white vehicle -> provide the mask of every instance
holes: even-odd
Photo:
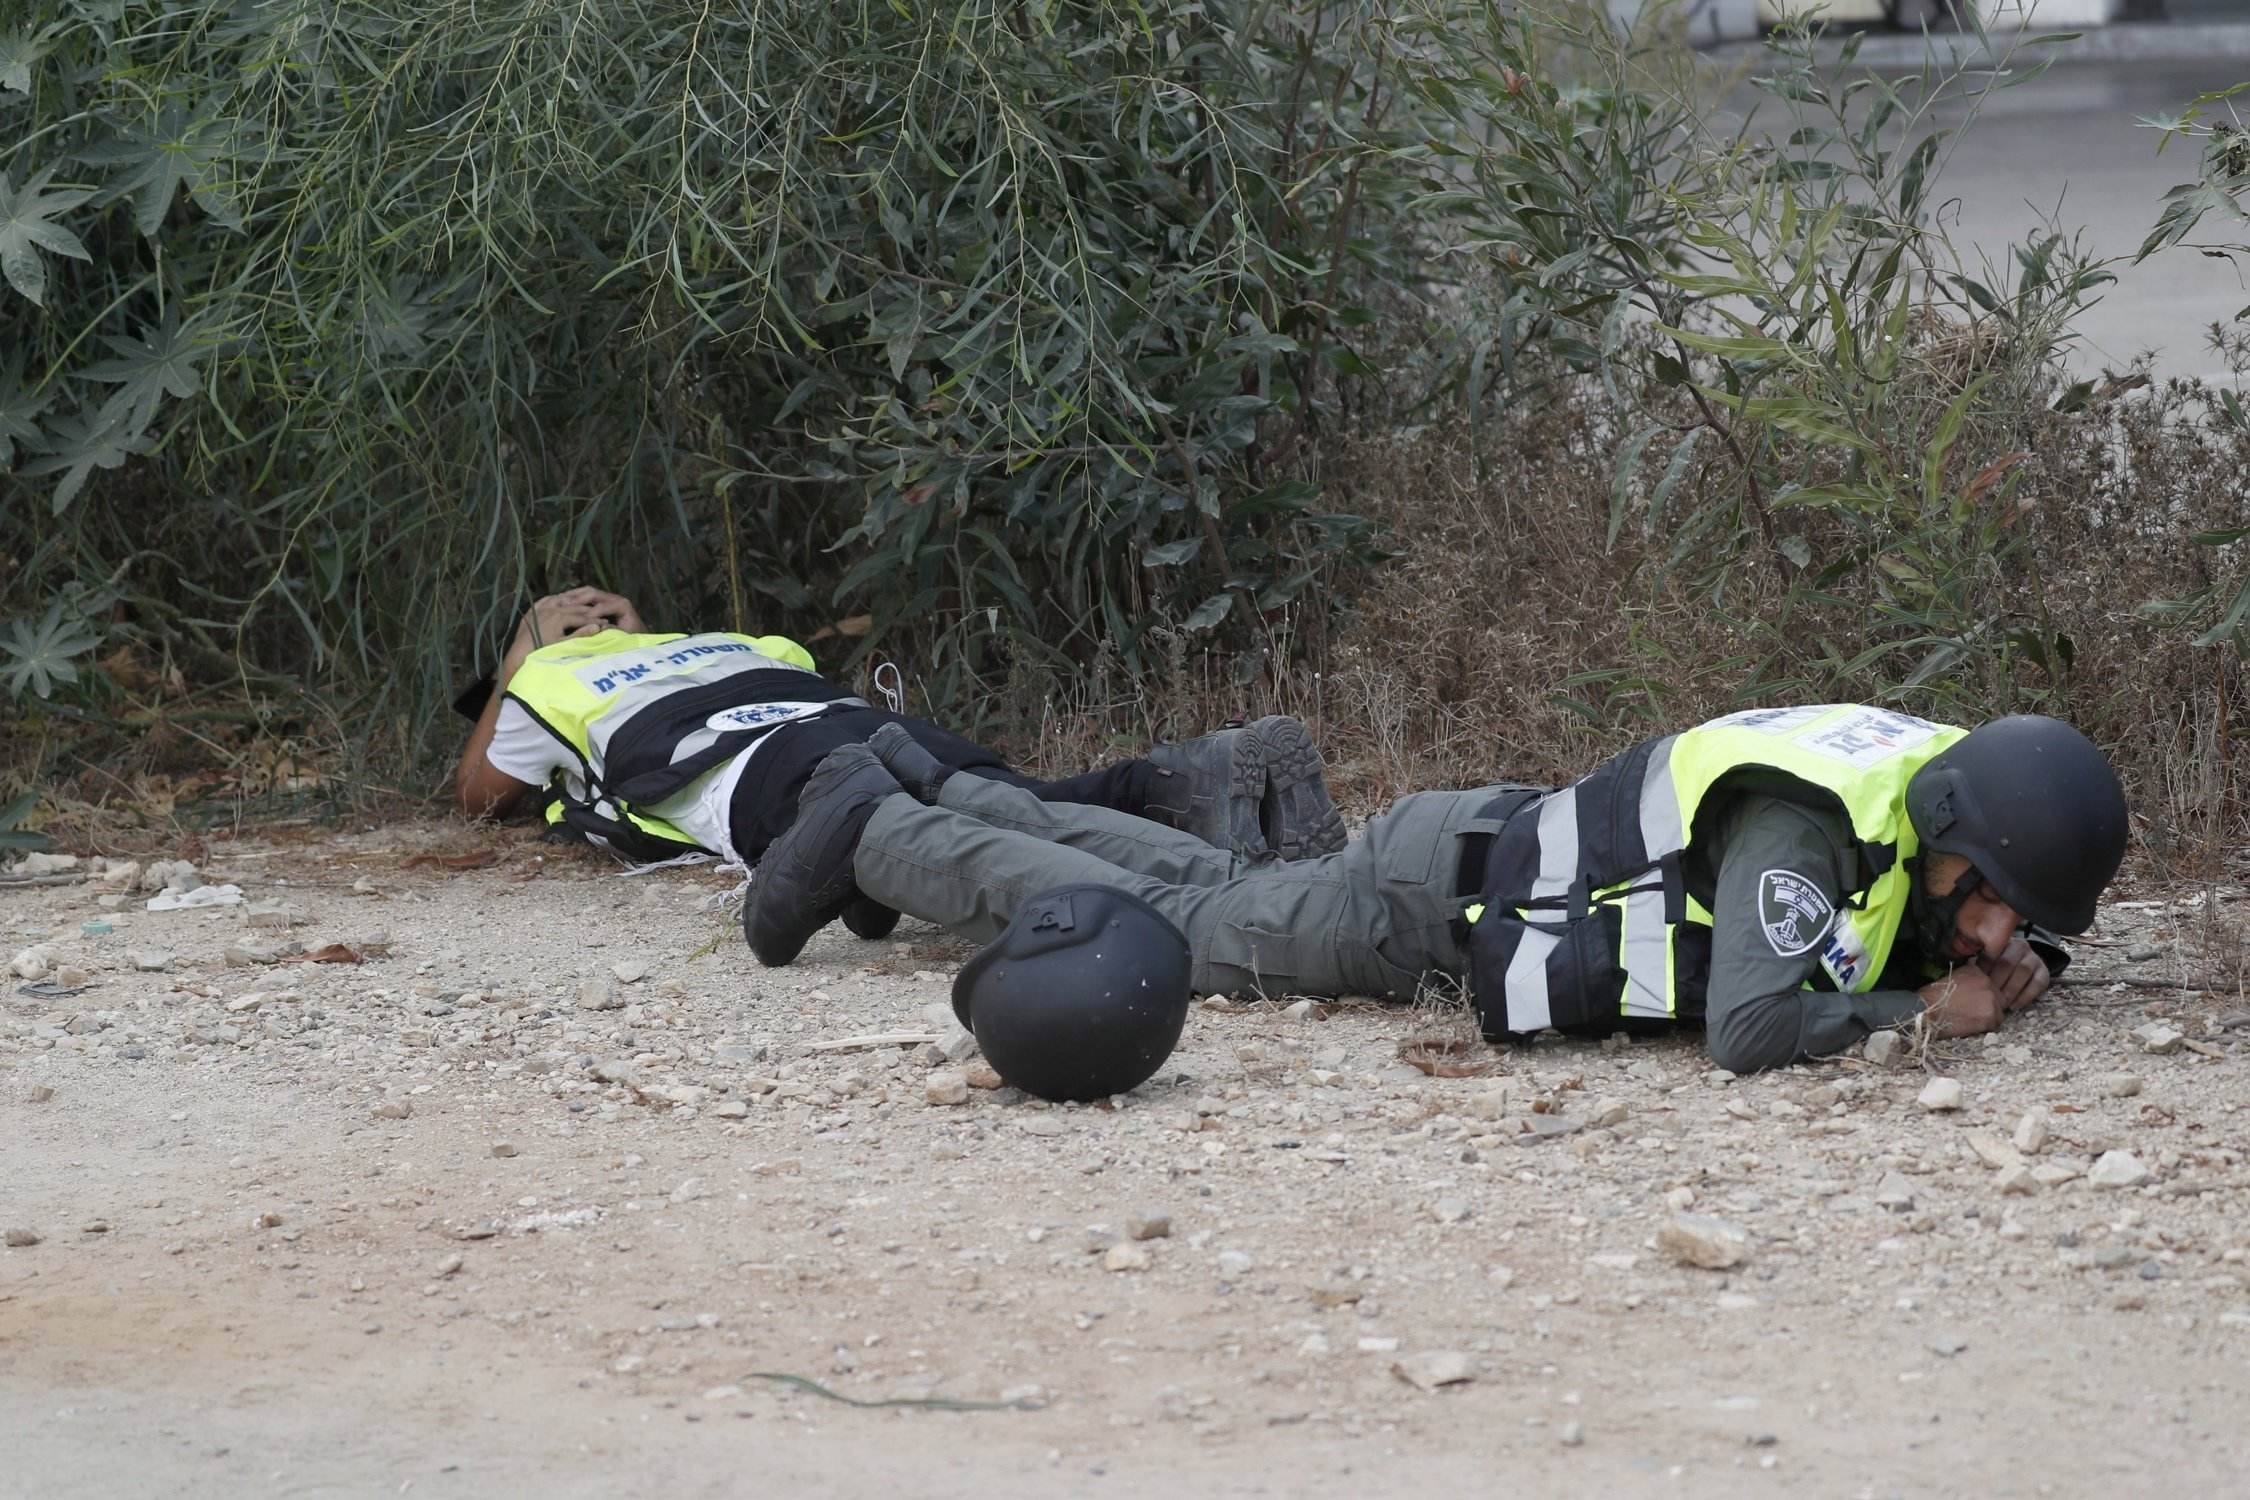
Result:
[[[1836,23],[1886,23],[1906,31],[1953,21],[1966,0],[1755,0],[1759,25],[1769,28],[1800,17]],[[2113,17],[2115,0],[1975,0],[1988,27],[2014,27],[2028,25],[2047,28],[2101,25]]]

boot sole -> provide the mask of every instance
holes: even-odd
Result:
[[[1264,792],[1256,807],[1261,820],[1260,841],[1286,862],[1336,853],[1346,846],[1348,835],[1323,781],[1324,761],[1308,730],[1300,721],[1283,715],[1255,721],[1245,733],[1260,751]]]

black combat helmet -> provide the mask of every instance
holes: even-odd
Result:
[[[1153,1075],[1177,1045],[1189,1006],[1191,965],[1188,944],[1178,928],[1138,895],[1104,885],[1080,884],[1055,888],[1027,902],[1003,931],[961,969],[953,988],[953,1008],[1003,1081],[1057,1102],[1090,1100],[1128,1091]]]
[[[1907,789],[1907,810],[1924,848],[1965,856],[2023,918],[2059,933],[2076,934],[2091,926],[2098,896],[2118,870],[2128,840],[2126,805],[2119,780],[2098,749],[2075,728],[2057,719],[2033,714],[2000,718],[1973,731],[1917,770]]]

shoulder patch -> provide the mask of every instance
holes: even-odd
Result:
[[[1820,943],[1835,919],[1834,906],[1818,885],[1810,879],[1791,870],[1769,869],[1760,877],[1759,910],[1762,928],[1772,949],[1781,957],[1796,957],[1812,950]]]

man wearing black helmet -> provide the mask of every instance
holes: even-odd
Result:
[[[798,824],[773,851],[799,872],[789,891],[753,891],[745,929],[762,962],[788,962],[816,922],[794,894],[851,889],[984,941],[1039,892],[1071,883],[1107,883],[1141,896],[1188,937],[1198,991],[1409,996],[1430,975],[1465,979],[1486,1034],[1496,1038],[1555,1028],[1589,1033],[1701,1017],[1715,1061],[1741,1072],[1833,1053],[1872,1032],[1926,1015],[1940,1037],[1986,1032],[2042,994],[2064,957],[2039,931],[2083,932],[2126,847],[2123,790],[2099,751],[2066,723],[2034,715],[2001,719],[1972,733],[1876,707],[1834,705],[1747,711],[1641,744],[1557,791],[1509,784],[1404,797],[1340,853],[1242,875],[1230,860],[1170,850],[1163,879],[1131,849],[1060,843],[1040,825],[1073,823],[1070,808],[1031,809],[1008,787],[952,785],[902,738],[883,735],[829,757],[807,785]]]

